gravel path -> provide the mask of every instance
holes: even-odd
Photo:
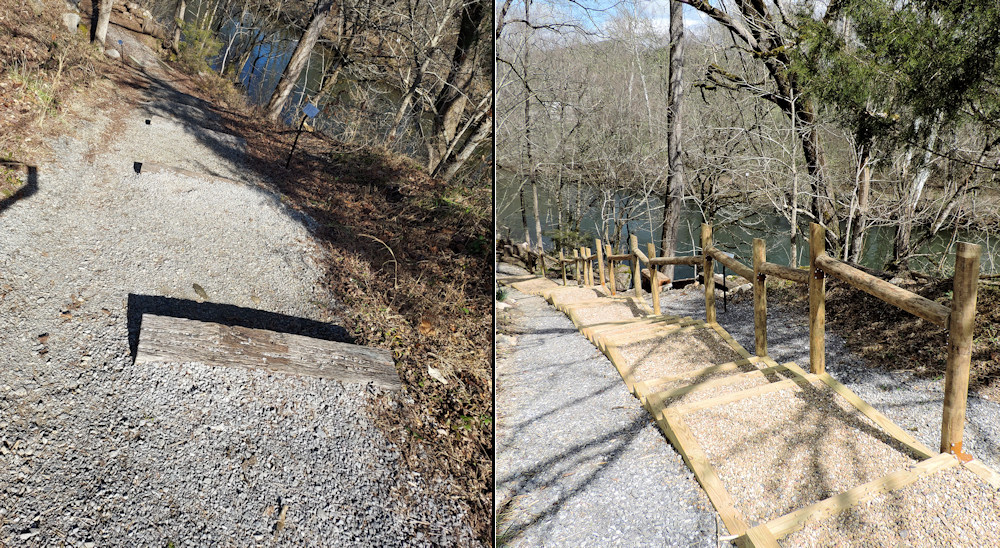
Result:
[[[511,314],[516,341],[513,347],[507,342],[498,343],[497,378],[497,497],[501,546],[716,546],[718,537],[714,510],[689,470],[627,388],[610,362],[576,330],[571,321],[540,298],[512,290],[510,296],[516,303]]]
[[[472,538],[458,505],[442,496],[443,486],[429,484],[400,466],[398,453],[363,412],[369,399],[389,397],[365,386],[187,363],[133,365],[131,355],[143,310],[183,307],[233,315],[239,321],[267,321],[293,333],[326,328],[331,338],[343,337],[343,330],[319,322],[337,321],[328,311],[337,304],[319,288],[321,252],[304,223],[241,170],[241,140],[199,127],[208,117],[197,100],[154,85],[144,109],[120,113],[120,124],[99,115],[77,133],[54,142],[55,161],[38,167],[37,191],[0,212],[0,386],[0,546],[267,546],[471,545]],[[152,161],[241,180],[240,184],[168,174],[135,174],[134,161]]]
[[[850,352],[843,339],[828,328],[826,336],[826,370],[834,377],[930,448],[935,449],[940,445],[941,416],[943,408],[943,379],[922,379],[903,371],[888,371],[866,365],[862,358]],[[768,303],[768,352],[779,363],[793,361],[808,371],[809,364],[808,312],[794,310]],[[968,400],[967,421],[963,444],[964,450],[996,470],[1000,470],[1000,404],[970,393]],[[717,320],[741,344],[752,351],[754,344],[752,299],[748,297],[738,300],[730,299],[727,312],[723,312],[721,296],[717,295]],[[704,319],[704,296],[702,288],[685,288],[684,290],[663,292],[661,296],[662,312]]]

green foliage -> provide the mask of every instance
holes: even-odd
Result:
[[[1000,108],[995,82],[1000,60],[1000,6],[990,0],[976,0],[955,3],[931,0],[897,3],[880,0],[846,0],[840,15],[849,23],[845,35],[843,22],[829,23],[800,15],[799,37],[793,70],[810,94],[836,108],[842,124],[855,130],[863,145],[877,137],[911,137],[906,132],[926,130],[930,124],[913,124],[920,117],[939,118],[944,123],[955,121],[967,113],[975,112],[983,119],[996,118]]]
[[[565,248],[574,249],[587,246],[592,246],[594,241],[592,235],[569,229],[558,230],[557,229],[547,231],[543,231],[544,235],[550,238],[553,242],[556,249]]]
[[[183,39],[179,46],[178,62],[188,71],[196,74],[200,72],[209,72],[212,70],[207,60],[218,55],[223,45],[211,29],[203,29],[191,24],[186,24],[181,26]]]
[[[497,290],[496,295],[496,301],[502,302],[506,300],[509,294],[508,290],[504,288],[501,288]]]

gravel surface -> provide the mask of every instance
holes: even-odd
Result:
[[[646,312],[642,310],[632,301],[622,301],[618,300],[589,305],[580,305],[572,308],[572,312],[582,326],[611,322],[635,318],[640,318],[646,316]]]
[[[837,394],[807,386],[785,389],[690,413],[684,416],[684,420],[716,469],[724,485],[751,526],[775,518],[909,466],[916,462],[902,444],[887,436],[871,421]]]
[[[539,298],[514,291],[513,328],[517,332],[516,345],[498,344],[497,379],[497,497],[501,545],[524,546],[717,546],[718,535],[715,512],[691,472],[628,390],[611,363],[580,334],[569,319]]]
[[[682,333],[668,333],[658,338],[620,346],[619,350],[636,382],[671,376],[738,360],[740,357],[714,330],[702,328]]]
[[[129,347],[135,343],[142,311],[187,308],[230,315],[234,321],[272,321],[291,331],[308,332],[337,319],[328,312],[336,304],[320,288],[319,249],[301,218],[291,216],[278,199],[244,177],[240,139],[197,129],[198,106],[187,99],[171,107],[172,92],[153,89],[148,109],[108,114],[123,117],[120,123],[100,115],[76,134],[54,142],[55,161],[38,167],[37,191],[0,213],[0,400],[0,546],[243,546],[258,545],[369,546],[373,544],[468,545],[473,541],[460,509],[442,495],[443,489],[400,467],[398,453],[363,412],[369,400],[388,396],[365,386],[194,364],[133,365]],[[149,160],[246,181],[238,184],[167,174],[135,174],[132,162]],[[343,337],[343,330],[329,326],[330,338]]]
[[[994,517],[1000,515],[1000,493],[990,488],[971,472],[962,467],[957,466],[920,479],[906,488],[879,495],[846,511],[812,524],[779,540],[780,546],[795,547],[820,547],[853,545],[926,547],[957,546],[969,547],[1000,546],[1000,525]]]
[[[931,449],[939,448],[944,380],[920,378],[906,371],[889,371],[867,365],[862,358],[852,353],[841,337],[834,333],[828,323],[826,338],[826,371]],[[808,311],[768,304],[768,348],[770,356],[780,363],[792,361],[809,371]],[[967,419],[963,443],[964,450],[995,470],[1000,470],[1000,404],[969,393]],[[752,351],[754,344],[752,299],[748,297],[738,301],[730,300],[727,312],[722,312],[721,298],[717,295],[717,320],[741,344]],[[666,291],[660,296],[663,312],[704,319],[704,295],[701,288],[686,288],[679,291]]]

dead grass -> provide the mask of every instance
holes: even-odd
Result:
[[[13,0],[0,0],[0,125],[5,129],[0,134],[0,157],[35,165],[47,155],[44,136],[62,132],[67,119],[63,116],[66,106],[80,100],[80,95],[89,93],[93,85],[109,72],[102,56],[90,45],[82,32],[70,33],[59,20],[66,7],[60,0],[39,0],[32,2]]]
[[[467,189],[431,179],[416,161],[381,148],[340,143],[309,132],[300,138],[290,169],[284,168],[295,134],[294,128],[267,123],[260,109],[211,93],[216,84],[206,84],[203,75],[174,81],[184,91],[217,102],[223,131],[243,136],[247,140],[248,167],[274,182],[287,204],[308,214],[321,225],[318,235],[329,251],[325,282],[338,303],[329,305],[331,314],[341,318],[359,344],[392,349],[408,402],[394,409],[382,401],[371,410],[383,430],[401,450],[409,467],[428,477],[454,478],[452,495],[468,505],[470,523],[483,545],[493,545],[493,421],[491,187],[485,182]],[[445,385],[432,377],[428,368],[435,368],[448,380]]]
[[[827,321],[829,328],[844,338],[851,350],[861,355],[869,364],[892,370],[907,370],[922,378],[943,379],[947,354],[947,330],[916,317],[835,279],[827,281]],[[969,387],[988,399],[1000,402],[1000,282],[984,279],[979,284],[971,370]],[[921,282],[902,282],[901,286],[920,295],[950,307],[952,279],[933,279]],[[808,297],[804,289],[792,288],[774,291],[769,286],[769,299],[808,310]]]

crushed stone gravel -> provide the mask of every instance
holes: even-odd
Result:
[[[841,397],[825,389],[797,386],[693,412],[684,416],[684,420],[717,471],[724,485],[751,526],[775,518],[909,466],[916,461],[903,446],[883,433],[878,427]]]
[[[717,546],[719,531],[714,511],[692,473],[622,382],[613,365],[580,334],[569,319],[537,297],[511,291],[515,306],[510,310],[517,336],[516,346],[498,346],[497,377],[497,494],[499,539],[511,546]]]
[[[905,546],[927,548],[946,546],[1000,546],[1000,525],[994,517],[1000,515],[1000,492],[990,488],[971,472],[962,467],[957,466],[923,478],[905,488],[881,494],[843,512],[822,520],[808,523],[804,528],[779,539],[779,545],[787,547],[867,546]]]
[[[474,542],[460,508],[444,494],[446,489],[402,468],[399,454],[364,413],[368,401],[388,396],[365,386],[187,363],[133,365],[130,351],[138,306],[151,299],[169,303],[201,300],[196,283],[209,300],[303,319],[301,324],[336,321],[336,304],[320,287],[319,249],[302,218],[291,215],[277,197],[244,176],[239,139],[196,129],[204,106],[163,89],[152,92],[159,112],[147,126],[148,110],[125,111],[121,125],[107,120],[108,112],[53,143],[54,161],[38,167],[37,190],[0,212],[0,457],[0,546],[248,546],[274,543],[288,546],[469,545]],[[135,173],[132,162],[148,160],[241,180],[244,185],[164,173]]]
[[[894,422],[930,448],[935,449],[940,446],[941,422],[944,394],[944,380],[921,378],[907,371],[889,371],[869,365],[859,356],[851,352],[845,341],[828,324],[826,335],[826,371]],[[809,370],[808,312],[770,303],[768,309],[768,354],[779,363],[792,361]],[[968,398],[967,418],[962,449],[995,470],[1000,470],[1000,403],[983,398],[971,391]],[[754,331],[752,298],[730,299],[727,312],[722,312],[721,299],[717,297],[717,320],[730,334],[747,349],[754,349]],[[661,305],[665,313],[704,318],[704,294],[701,288],[688,287],[678,291],[664,291],[661,295]]]

